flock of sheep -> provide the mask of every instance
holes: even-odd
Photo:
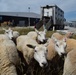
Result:
[[[15,31],[13,31],[10,27],[8,30],[4,29],[2,29],[6,31],[5,32],[4,34],[0,34],[0,75],[18,75],[17,73],[17,69],[22,70],[20,69],[21,61],[24,62],[25,60],[28,65],[31,63],[32,59],[35,59],[39,64],[39,66],[43,68],[43,67],[47,67],[48,65],[48,60],[51,61],[57,54],[61,57],[63,55],[65,56],[65,60],[64,64],[63,75],[76,75],[76,59],[75,61],[76,55],[76,40],[69,37],[73,36],[71,32],[66,33],[65,35],[61,35],[61,34],[57,32],[52,34],[52,36],[51,37],[46,39],[46,34],[47,30],[45,28],[44,31],[38,31],[35,27],[35,31],[31,31],[26,34],[28,35],[19,35],[19,32]],[[19,54],[19,52],[21,52],[23,56],[23,60]]]

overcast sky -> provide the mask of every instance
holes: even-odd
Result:
[[[76,0],[0,0],[0,12],[28,12],[28,7],[30,7],[30,12],[33,12],[41,14],[40,13],[40,7],[43,6],[48,5],[55,4],[61,8],[64,12],[65,14],[64,15],[67,21],[71,20],[69,21],[74,20],[76,20]]]

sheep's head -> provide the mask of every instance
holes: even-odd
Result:
[[[65,55],[66,54],[66,50],[65,50],[67,46],[66,42],[66,38],[64,38],[61,40],[59,40],[54,37],[53,36],[53,40],[55,45],[54,44],[56,52],[61,56],[61,55]]]
[[[38,46],[26,45],[34,49],[34,59],[38,62],[41,67],[43,67],[47,66],[47,57],[46,59],[47,55],[47,51],[48,51],[46,46],[48,45],[38,45]]]
[[[74,34],[73,32],[69,32],[67,33],[66,34],[67,39],[68,38],[72,38]]]
[[[4,31],[5,29],[5,35],[9,37],[11,40],[13,37],[13,30],[11,28],[7,29],[3,28]]]
[[[46,42],[46,37],[45,39],[46,31],[47,30],[42,31],[38,31],[35,27],[35,32],[37,33],[37,37],[38,41],[40,41],[42,43]]]

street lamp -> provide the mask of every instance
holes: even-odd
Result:
[[[28,18],[28,24],[30,28],[30,15]],[[28,7],[28,11],[30,14],[30,7]]]
[[[28,11],[30,12],[30,7],[28,7]]]

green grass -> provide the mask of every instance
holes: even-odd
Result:
[[[47,31],[46,36],[47,37],[51,37],[51,35],[56,31]]]
[[[12,28],[12,29],[17,31],[21,34],[19,35],[26,35],[28,32],[33,31],[35,30],[30,28],[25,29],[27,28],[18,28],[20,29],[16,28]]]
[[[16,27],[17,28],[13,27],[12,30],[17,31],[21,34],[19,35],[26,35],[28,32],[33,31],[35,30],[32,28],[27,28],[23,27],[25,28],[21,27],[18,28]],[[0,34],[3,34],[4,32],[4,31],[1,27],[0,29]],[[4,29],[9,29],[7,27]]]
[[[28,32],[33,31],[34,31],[34,28],[30,28],[22,27],[12,27],[12,30],[17,31],[21,34],[19,35],[26,35]],[[47,31],[46,36],[47,37],[51,37],[51,35],[56,31]],[[3,34],[4,33],[4,29],[3,31],[1,26],[0,29],[0,34]],[[73,35],[73,38],[76,39],[76,35]],[[8,27],[5,28],[8,29]],[[41,31],[41,30],[40,29],[40,31]]]
[[[20,27],[16,28],[18,27],[13,27],[12,30],[17,31],[21,34],[19,35],[26,35],[28,32],[33,31],[34,31],[34,28],[30,28]],[[47,37],[51,37],[51,35],[55,32],[53,31],[47,31],[46,36]],[[4,33],[4,29],[3,31],[1,27],[0,30],[0,34],[3,34]],[[8,29],[7,27],[6,29]],[[40,29],[40,31],[41,31],[41,30]]]

